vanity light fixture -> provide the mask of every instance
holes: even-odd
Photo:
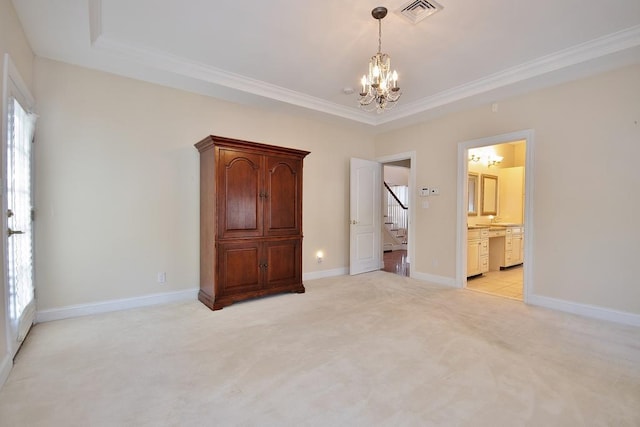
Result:
[[[500,163],[503,159],[503,157],[502,156],[492,155],[488,155],[487,158],[487,166],[490,167],[495,166]]]
[[[487,167],[491,167],[500,164],[503,159],[503,156],[500,156],[493,153],[489,153],[480,151],[472,152],[470,149],[468,158],[469,162],[484,163]]]

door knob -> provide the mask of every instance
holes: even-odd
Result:
[[[10,228],[8,228],[8,235],[9,237],[15,234],[24,234],[24,231],[17,230],[13,230]]]

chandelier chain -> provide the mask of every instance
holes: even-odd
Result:
[[[378,53],[381,53],[381,19],[378,19],[379,29],[378,47]]]

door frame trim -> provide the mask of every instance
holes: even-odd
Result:
[[[521,140],[526,140],[525,177],[524,246],[524,257],[526,261],[523,265],[524,272],[523,281],[523,301],[528,304],[534,292],[533,269],[535,260],[533,251],[534,245],[534,208],[533,204],[534,174],[534,129],[526,129],[520,131],[460,142],[458,144],[457,210],[456,275],[456,287],[465,288],[467,284],[466,271],[467,249],[467,211],[465,201],[465,194],[467,190],[468,156],[468,149],[499,144]]]
[[[390,162],[405,160],[410,160],[408,191],[409,196],[408,229],[407,262],[410,264],[415,257],[415,225],[414,227],[415,204],[417,200],[415,196],[416,180],[416,151],[409,151],[390,155],[378,157],[374,159],[383,165]],[[410,268],[410,277],[414,278],[415,268]],[[382,204],[379,209],[382,210]]]

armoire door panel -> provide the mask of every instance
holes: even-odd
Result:
[[[266,261],[268,265],[266,272],[265,284],[267,287],[301,282],[301,239],[290,239],[292,240],[271,241],[265,242]]]
[[[219,175],[221,181],[218,186],[218,202],[220,209],[219,219],[221,223],[219,229],[222,238],[252,236],[258,236],[262,234],[263,224],[261,209],[262,205],[263,184],[262,179],[262,156],[255,154],[232,150],[220,150]]]
[[[254,242],[243,242],[241,243],[231,243],[221,244],[219,248],[219,279],[217,293],[223,295],[260,289],[262,280],[261,276],[263,273],[261,244]]]
[[[302,181],[301,176],[301,160],[277,157],[267,157],[266,185],[267,197],[265,201],[265,235],[269,236],[284,235],[295,235],[300,233]]]

